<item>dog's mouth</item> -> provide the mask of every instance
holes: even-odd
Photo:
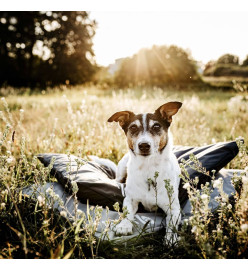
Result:
[[[149,152],[140,152],[139,155],[144,156],[148,156],[152,154]]]

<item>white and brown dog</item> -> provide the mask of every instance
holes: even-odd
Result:
[[[122,182],[126,177],[126,186],[125,190],[126,196],[122,205],[128,210],[127,218],[123,219],[116,227],[116,234],[121,235],[131,234],[133,225],[134,216],[138,209],[138,204],[142,203],[146,210],[152,211],[157,207],[161,208],[166,214],[166,239],[171,242],[175,242],[177,238],[177,234],[173,232],[177,227],[181,218],[178,195],[180,168],[177,159],[172,151],[173,139],[169,130],[172,120],[172,116],[176,114],[182,105],[182,102],[169,102],[159,107],[154,113],[139,114],[137,115],[130,111],[121,111],[116,113],[109,118],[107,122],[119,122],[127,137],[128,146],[130,150],[120,161],[117,168],[116,180]],[[159,172],[156,182],[156,190],[149,187],[148,178],[153,179],[156,172]],[[169,180],[170,184],[173,188],[173,193],[170,201],[164,180]]]

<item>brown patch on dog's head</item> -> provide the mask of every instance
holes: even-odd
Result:
[[[167,140],[168,140],[167,136],[167,132],[165,132],[160,138],[159,147],[159,151],[162,151],[165,147],[167,144]]]

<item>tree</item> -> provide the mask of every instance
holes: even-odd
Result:
[[[217,64],[230,64],[239,65],[239,57],[231,54],[226,54],[222,56],[217,60]]]
[[[247,55],[245,60],[243,61],[242,66],[248,66],[248,55]]]
[[[115,75],[115,81],[117,85],[123,87],[132,85],[138,85],[163,86],[169,83],[187,83],[195,81],[199,79],[196,66],[194,62],[184,50],[178,47],[174,46],[166,47],[168,46],[154,46],[150,49],[143,49],[133,56],[129,58],[124,59],[119,69]]]
[[[96,22],[89,19],[88,12],[70,12],[54,11],[52,12],[0,12],[0,84],[5,82],[15,85],[54,84],[67,83],[76,84],[86,82],[90,80],[95,71],[94,53],[92,49],[92,39],[95,33]]]

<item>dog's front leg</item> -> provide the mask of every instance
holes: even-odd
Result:
[[[129,159],[129,155],[127,152],[127,154],[123,156],[123,157],[119,162],[117,168],[116,177],[116,181],[121,183],[125,182],[127,175],[127,163]]]
[[[125,235],[132,234],[132,228],[133,226],[132,221],[134,220],[134,216],[138,209],[138,202],[129,197],[125,197],[123,204],[123,208],[126,207],[128,212],[127,217],[122,220],[116,227],[115,230],[117,235]]]
[[[172,244],[179,240],[178,236],[177,235],[178,226],[181,220],[180,206],[179,201],[178,199],[174,198],[174,200],[172,204],[168,207],[160,207],[163,209],[167,216],[166,217],[166,232],[165,239],[166,243],[171,244]]]

